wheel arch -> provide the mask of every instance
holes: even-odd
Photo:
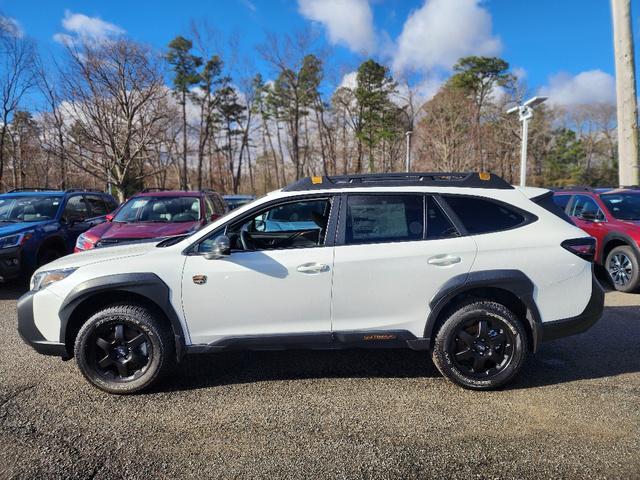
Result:
[[[631,237],[621,232],[611,232],[605,236],[602,243],[600,260],[602,265],[606,267],[606,259],[611,250],[619,246],[630,246],[636,254],[637,258],[640,259],[640,250],[636,241]]]
[[[471,298],[475,298],[498,302],[511,310],[522,322],[527,334],[528,345],[532,352],[536,351],[541,340],[541,321],[538,309],[533,298],[534,284],[523,272],[516,270],[488,270],[459,275],[450,279],[430,301],[430,312],[425,329],[424,336],[432,347],[438,330],[452,309]]]
[[[66,244],[65,240],[61,237],[57,235],[53,235],[42,240],[39,245],[36,254],[36,259],[39,260],[42,253],[48,248],[53,248],[58,251],[63,255],[65,255],[68,253]]]
[[[171,331],[174,337],[176,357],[180,361],[185,351],[185,331],[175,310],[170,300],[170,289],[158,276],[152,273],[133,273],[125,274],[109,275],[88,280],[76,286],[66,297],[59,311],[60,325],[60,338],[64,343],[68,352],[73,352],[73,345],[76,336],[81,327],[92,314],[111,304],[125,302],[140,304],[153,310]]]

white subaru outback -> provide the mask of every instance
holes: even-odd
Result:
[[[68,359],[75,356],[81,373],[95,386],[110,393],[132,393],[147,388],[186,354],[240,349],[337,348],[407,348],[429,352],[442,374],[463,387],[486,390],[504,385],[518,373],[529,351],[535,352],[540,342],[585,331],[602,315],[604,293],[591,274],[595,240],[573,225],[554,205],[551,191],[535,188],[515,188],[493,174],[409,174],[309,177],[242,207],[190,236],[103,248],[67,256],[42,267],[32,277],[31,290],[18,301],[19,333],[38,352]]]

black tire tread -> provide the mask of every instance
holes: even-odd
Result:
[[[629,293],[637,292],[640,288],[640,260],[633,249],[633,248],[627,245],[622,245],[615,247],[610,251],[605,260],[605,269],[607,272],[609,281],[614,289],[618,291]],[[628,284],[624,286],[620,286],[615,283],[609,274],[608,267],[610,258],[618,251],[620,251],[630,258],[633,264],[632,278]]]
[[[128,303],[116,303],[108,306],[93,314],[81,327],[76,338],[74,349],[74,354],[80,370],[83,375],[91,384],[104,391],[114,394],[129,394],[141,392],[149,388],[167,373],[173,365],[173,343],[171,330],[157,320],[155,314],[146,306]],[[82,352],[82,341],[97,324],[113,315],[129,317],[129,321],[145,329],[150,336],[156,336],[159,344],[153,348],[159,350],[159,366],[149,374],[131,382],[123,383],[108,382],[101,378],[92,376],[83,364],[84,358]]]
[[[527,348],[527,340],[526,331],[522,324],[515,314],[505,306],[498,302],[476,298],[468,300],[451,309],[449,313],[436,334],[432,356],[433,362],[442,375],[463,388],[475,390],[491,390],[499,388],[511,382],[520,370],[526,358]],[[480,312],[498,316],[512,325],[520,337],[521,353],[516,360],[515,367],[498,381],[488,380],[479,380],[465,377],[453,368],[447,358],[446,351],[449,333],[455,326],[457,319],[471,312]]]

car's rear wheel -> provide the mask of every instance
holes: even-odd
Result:
[[[498,388],[510,382],[516,375],[525,361],[527,350],[526,333],[520,321],[511,311],[501,304],[489,301],[473,301],[462,305],[453,310],[446,319],[437,333],[433,353],[433,361],[441,373],[455,383],[465,388],[480,390],[488,390]]]
[[[630,246],[625,245],[613,248],[607,256],[605,263],[605,267],[614,288],[619,291],[626,292],[633,292],[637,290],[640,285],[640,271],[638,259],[634,251]]]
[[[109,393],[122,394],[136,393],[148,388],[158,380],[170,366],[172,358],[171,334],[149,309],[138,305],[123,304],[110,306],[94,314],[81,328],[76,338],[74,351],[78,366],[87,380],[100,389]]]

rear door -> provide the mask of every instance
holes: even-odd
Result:
[[[332,328],[334,332],[358,330],[406,330],[422,338],[429,311],[429,301],[451,277],[469,272],[476,254],[476,245],[472,238],[461,236],[435,197],[421,194],[348,194],[342,203],[338,240],[335,248],[332,299]]]
[[[600,251],[600,243],[607,232],[606,223],[606,217],[594,199],[587,195],[575,195],[569,206],[569,215],[576,225],[585,231],[590,235],[596,238],[597,244],[597,251]]]

